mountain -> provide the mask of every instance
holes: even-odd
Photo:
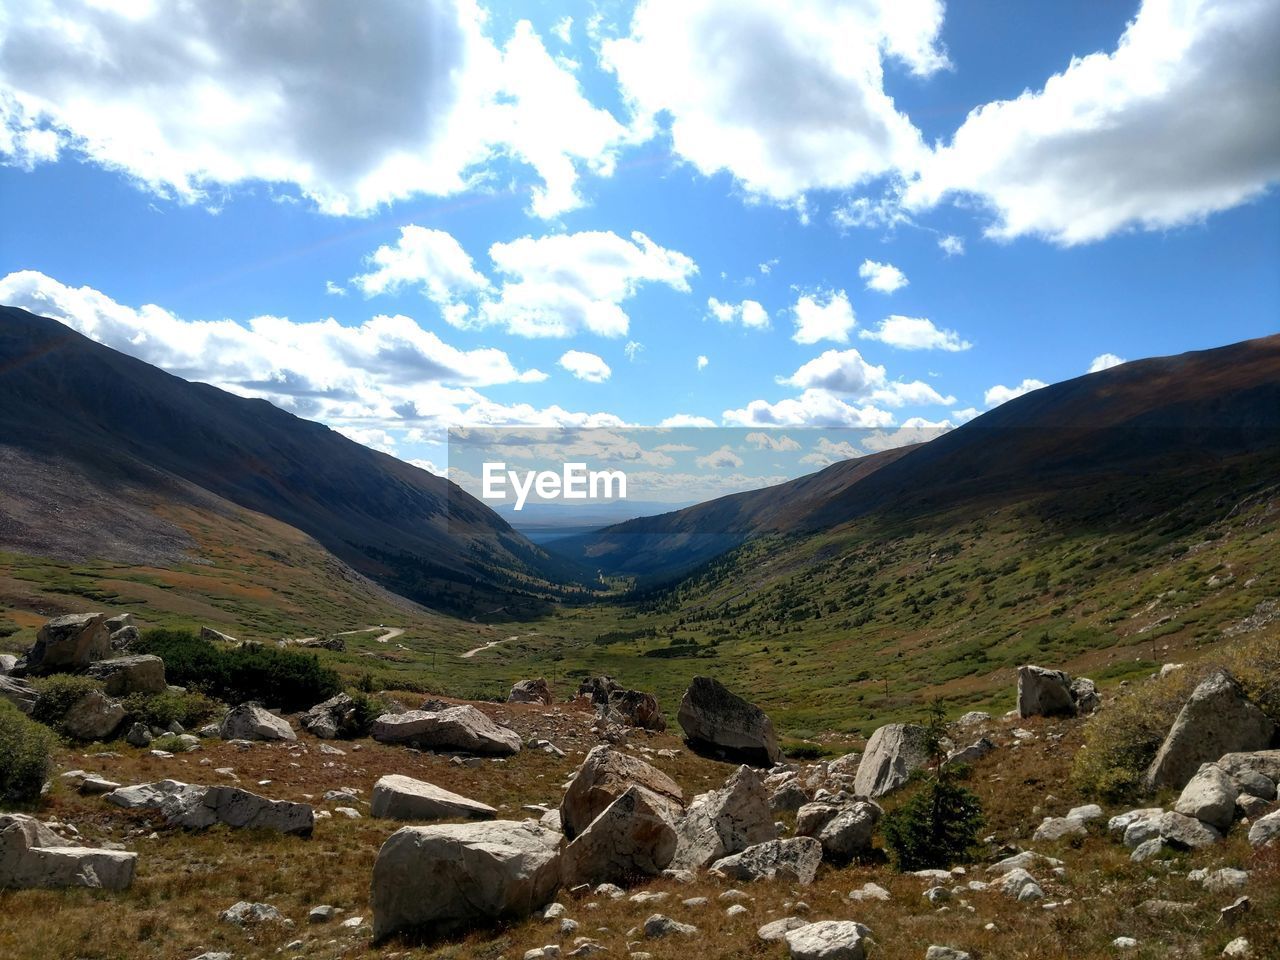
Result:
[[[206,384],[188,382],[86,338],[54,320],[6,306],[0,309],[0,458],[9,468],[0,472],[0,548],[38,554],[78,549],[84,556],[115,556],[135,563],[154,550],[155,562],[182,553],[183,533],[161,517],[167,508],[228,502],[282,522],[309,535],[352,568],[394,592],[434,608],[468,613],[520,607],[531,613],[559,589],[571,572],[452,482],[354,442],[323,425],[296,417],[263,400],[241,398]]]
[[[773,487],[729,496],[655,517],[641,518],[549,544],[550,549],[609,574],[670,579],[754,537],[773,534],[806,535],[831,530],[862,516],[918,516],[961,503],[1058,491],[1058,507],[1070,508],[1071,491],[1119,477],[1185,473],[1194,465],[1210,468],[1234,456],[1280,452],[1280,335],[1215,349],[1133,362],[1036,390],[1009,402],[934,440],[835,464],[822,471]]]

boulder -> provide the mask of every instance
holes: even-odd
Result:
[[[256,703],[242,703],[228,712],[221,722],[218,730],[223,740],[268,740],[296,741],[296,735],[288,721],[268,711]]]
[[[160,657],[152,655],[137,655],[97,661],[89,667],[88,674],[103,682],[105,692],[110,696],[121,697],[134,693],[149,694],[163,693],[167,688],[164,663]]]
[[[1032,840],[1036,842],[1050,842],[1059,841],[1075,836],[1087,836],[1087,828],[1084,820],[1071,817],[1049,817],[1044,819],[1034,832]]]
[[[949,751],[946,757],[946,764],[968,764],[976,762],[995,750],[996,746],[990,739],[985,736],[966,747]]]
[[[595,677],[587,677],[582,680],[577,691],[577,696],[589,698],[593,704],[599,706],[608,704],[611,693],[622,690],[621,685],[611,677],[606,675],[602,675]]]
[[[996,883],[1001,893],[1008,897],[1022,902],[1043,898],[1044,894],[1042,889],[1036,879],[1025,869],[1020,867],[1007,871]]]
[[[744,765],[734,772],[722,788],[696,796],[676,826],[679,843],[671,864],[673,868],[691,870],[707,866],[714,861],[752,846],[775,838],[777,834],[769,796],[759,775],[751,768]]]
[[[12,704],[25,715],[30,713],[38,697],[37,693],[31,685],[23,680],[8,676],[0,676],[0,698]]]
[[[221,643],[233,646],[238,646],[242,643],[237,639],[208,626],[202,626],[200,632],[200,639],[213,643]]]
[[[776,788],[770,796],[770,807],[775,813],[785,811],[795,811],[799,809],[810,800],[810,796],[798,779],[792,778]]]
[[[870,938],[870,930],[860,923],[853,921],[828,920],[807,924],[787,932],[784,936],[791,960],[864,960],[866,943]]]
[[[149,746],[154,738],[149,729],[146,725],[140,722],[133,723],[125,737],[127,743],[135,747],[142,748],[150,747]]]
[[[137,858],[137,853],[115,850],[97,849],[70,845],[34,818],[23,814],[0,814],[0,889],[83,887],[121,891],[132,884]]]
[[[1177,849],[1197,849],[1210,846],[1222,840],[1222,834],[1215,828],[1192,817],[1174,811],[1170,811],[1163,814],[1158,822],[1159,836],[1169,845]]]
[[[55,618],[43,625],[38,632],[36,641],[19,666],[29,674],[42,674],[63,670],[83,670],[95,661],[109,656],[111,652],[110,637],[105,615],[100,613],[66,615]]]
[[[1242,790],[1265,799],[1272,799],[1276,796],[1277,786],[1280,782],[1280,750],[1260,750],[1248,752],[1227,754],[1218,759],[1218,764],[1237,784]]]
[[[540,703],[550,705],[553,701],[552,694],[546,680],[542,678],[521,680],[513,685],[507,699],[508,703]]]
[[[695,677],[684,694],[677,717],[691,747],[724,754],[758,766],[770,766],[781,761],[782,757],[772,722],[760,708],[735,695],[713,678]]]
[[[174,780],[164,780],[121,788],[104,795],[107,802],[125,809],[158,810],[170,825],[196,830],[207,828],[219,823],[235,828],[265,829],[292,835],[309,836],[314,828],[314,809],[307,804],[271,800],[242,789],[226,786],[202,786]]]
[[[16,667],[18,659],[15,655],[9,654],[0,654],[0,676],[7,676]]]
[[[687,937],[696,936],[699,929],[694,925],[682,923],[661,914],[654,914],[647,918],[642,927],[646,939],[659,939],[676,934]]]
[[[109,632],[113,633],[127,627],[135,626],[134,616],[130,613],[119,613],[106,618],[105,623]]]
[[[770,943],[780,942],[784,940],[786,933],[806,925],[809,921],[795,916],[790,916],[781,919],[769,922],[758,928],[757,935],[760,940]]]
[[[647,763],[606,745],[601,745],[592,749],[569,785],[560,805],[561,823],[565,837],[572,840],[611,804],[632,786],[639,786],[650,794],[650,804],[670,822],[677,823],[684,811],[682,790],[669,776]]]
[[[475,707],[468,705],[460,705],[437,711],[409,711],[399,714],[384,714],[375,720],[372,730],[373,739],[386,743],[406,743],[423,749],[503,756],[518,753],[521,748],[520,736],[514,731],[499,725]]]
[[[299,721],[303,728],[319,739],[331,739],[339,737],[350,726],[355,708],[355,701],[346,693],[340,693],[325,701],[315,705],[299,716]]]
[[[396,774],[382,776],[375,784],[372,795],[371,816],[403,820],[426,821],[460,818],[479,819],[494,819],[497,810],[487,805],[464,797],[427,782]]]
[[[655,696],[649,693],[633,690],[615,689],[609,693],[607,719],[632,727],[659,732],[665,731],[667,726]]]
[[[559,834],[533,822],[493,821],[478,823],[404,827],[394,833],[381,847],[374,866],[371,890],[374,941],[381,941],[398,932],[419,931],[435,938],[475,925],[523,917],[546,905],[554,895],[560,880]]]
[[[1174,807],[1175,812],[1197,819],[1225,833],[1230,827],[1234,819],[1236,801],[1239,791],[1235,783],[1217,763],[1207,763],[1202,765],[1183,790]]]
[[[243,927],[256,925],[261,923],[280,922],[284,919],[276,907],[266,903],[243,901],[239,901],[231,907],[221,913],[220,920]]]
[[[1072,694],[1071,679],[1065,672],[1032,665],[1023,665],[1018,668],[1017,683],[1017,712],[1019,717],[1024,718],[1035,716],[1072,715],[1076,714],[1076,704]]]
[[[1248,841],[1254,847],[1261,847],[1268,846],[1280,839],[1280,810],[1257,819],[1251,826],[1248,833]]]
[[[142,637],[139,630],[136,626],[128,625],[110,633],[110,645],[113,651],[118,652],[125,651]]]
[[[1227,753],[1261,750],[1268,746],[1275,731],[1274,725],[1256,705],[1249,701],[1235,679],[1226,670],[1218,670],[1199,684],[1179,713],[1146,774],[1146,785],[1153,790],[1168,787],[1182,789],[1203,763],[1216,761]]]
[[[822,847],[819,841],[809,837],[783,838],[758,844],[713,863],[711,869],[731,879],[746,881],[778,878],[805,885],[812,883],[822,859]]]
[[[825,858],[829,861],[841,865],[870,852],[873,833],[884,812],[878,805],[868,801],[855,801],[843,803],[821,802],[807,804],[798,810],[795,831],[797,836],[813,837],[821,843]]]
[[[854,783],[854,793],[859,796],[873,798],[885,795],[906,783],[913,771],[925,765],[929,759],[928,736],[924,727],[911,724],[892,723],[881,727],[873,733],[866,746]]]
[[[1071,681],[1070,692],[1076,708],[1076,714],[1085,715],[1095,712],[1101,704],[1101,697],[1094,682],[1087,678],[1076,678]]]
[[[639,877],[657,876],[670,864],[677,847],[676,831],[660,807],[652,802],[653,794],[639,786],[632,786],[613,802],[565,847],[562,857],[562,875],[566,884],[627,883]]]
[[[89,741],[109,738],[126,718],[126,712],[120,703],[109,698],[102,691],[94,690],[81,697],[64,716],[61,722],[61,729],[68,735],[77,739]]]

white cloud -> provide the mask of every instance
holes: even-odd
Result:
[[[786,435],[776,436],[770,433],[762,432],[754,432],[746,434],[745,441],[759,450],[767,449],[776,452],[786,452],[802,449],[799,443]]]
[[[724,410],[723,417],[727,424],[752,427],[780,426],[859,427],[880,427],[892,425],[892,415],[871,405],[856,406],[845,401],[828,391],[820,389],[808,389],[797,398],[789,398],[773,403],[762,400],[753,400],[745,408]]]
[[[577,233],[521,238],[508,243],[495,243],[488,251],[497,271],[506,278],[494,298],[481,303],[478,314],[463,323],[467,326],[498,325],[517,335],[533,337],[563,337],[583,332],[612,337],[627,334],[630,319],[621,306],[644,283],[659,283],[681,292],[689,292],[689,278],[698,271],[695,262],[684,254],[661,247],[642,233],[633,232],[629,241],[612,232],[590,231]]]
[[[958,352],[970,349],[973,345],[962,338],[954,331],[937,328],[929,319],[891,315],[881,321],[876,329],[864,329],[859,332],[859,338],[878,341],[897,348],[907,350],[941,350],[951,352]]]
[[[855,228],[876,229],[889,229],[910,221],[902,207],[899,189],[893,188],[876,201],[868,197],[853,198],[832,210],[831,221],[842,233]]]
[[[530,166],[541,184],[533,190],[532,211],[553,217],[582,203],[575,188],[583,170],[610,175],[618,149],[631,135],[612,115],[586,100],[570,64],[552,58],[527,22],[520,21],[501,49],[485,33],[486,14],[474,0],[395,0],[363,5],[330,0],[301,4],[109,4],[94,0],[26,0],[9,8],[0,33],[0,150],[29,167],[69,151],[124,174],[156,193],[190,202],[205,200],[219,188],[258,181],[295,188],[328,214],[366,214],[391,201],[419,194],[446,195],[472,187],[493,157],[504,154]]]
[[[437,465],[431,460],[414,458],[406,461],[412,465],[438,476],[448,476],[448,472],[447,468],[442,468]]]
[[[993,407],[1004,403],[1033,391],[1048,386],[1045,382],[1031,378],[1026,378],[1018,386],[1010,387],[1003,385],[996,385],[985,391],[984,400],[988,407]]]
[[[964,241],[961,237],[954,235],[946,235],[938,238],[938,245],[947,257],[960,256],[965,253],[965,245]]]
[[[745,462],[728,446],[724,445],[717,450],[695,459],[697,466],[708,469],[741,468]]]
[[[384,429],[373,427],[358,427],[346,425],[338,425],[333,428],[349,439],[378,451],[389,454],[394,455],[397,442],[396,438]]]
[[[393,245],[380,245],[366,260],[371,268],[370,272],[353,277],[351,283],[367,297],[397,292],[407,286],[418,286],[426,297],[441,306],[453,319],[465,316],[466,308],[459,303],[461,297],[485,290],[490,286],[488,280],[474,269],[472,260],[453,236],[446,232],[410,224],[401,228],[399,240]]]
[[[779,258],[774,257],[758,265],[759,272],[763,275],[770,275],[773,269],[779,262]]]
[[[715,422],[705,417],[686,414],[677,414],[661,420],[658,427],[665,428],[701,428],[716,427]],[[654,449],[663,450],[679,450],[688,451],[696,448],[680,445],[664,445]]]
[[[327,295],[338,296],[347,296],[347,289],[331,280],[326,280],[326,284],[325,291]]]
[[[564,16],[553,25],[550,32],[558,38],[562,43],[569,44],[572,42],[572,36],[573,16]]]
[[[866,288],[888,294],[908,285],[908,281],[904,274],[896,266],[867,259],[861,265],[859,269],[859,276],[866,281]]]
[[[855,397],[864,397],[887,382],[885,367],[869,364],[855,348],[839,351],[832,349],[805,363],[789,377],[779,378],[779,382],[804,390],[818,389]]]
[[[919,380],[909,382],[895,381],[873,391],[869,398],[874,402],[893,407],[933,405],[943,406],[954,404],[957,399],[953,396],[943,396],[929,384]]]
[[[611,375],[611,370],[607,363],[599,356],[591,353],[575,350],[569,350],[562,355],[558,361],[559,365],[578,379],[595,383],[605,382]]]
[[[808,189],[844,188],[893,171],[915,169],[925,151],[919,132],[884,91],[884,60],[891,57],[918,76],[926,76],[948,65],[937,40],[944,16],[942,0],[790,0],[642,0],[635,9],[628,36],[602,44],[602,62],[616,72],[621,88],[641,123],[656,125],[659,114],[669,116],[673,149],[705,175],[728,170],[750,193],[785,202],[797,202]]]
[[[1113,353],[1103,353],[1093,359],[1086,373],[1096,373],[1122,364],[1128,361]]]
[[[696,367],[699,372],[706,368],[709,364],[709,358],[704,355],[698,355],[696,359]]]
[[[637,341],[632,340],[627,342],[624,347],[624,354],[629,362],[635,362],[640,353],[645,349],[643,344]]]
[[[908,418],[898,429],[890,431],[874,430],[862,439],[862,444],[870,451],[876,452],[906,445],[927,442],[955,428],[956,425],[949,420],[932,421],[919,417]]]
[[[852,306],[844,290],[801,295],[793,308],[796,330],[793,336],[795,343],[811,344],[826,340],[843,343],[848,341],[849,334],[856,324],[856,317]]]
[[[1164,229],[1196,221],[1254,198],[1280,178],[1280,90],[1275,69],[1280,53],[1280,6],[1271,0],[1145,0],[1113,51],[1076,58],[1038,91],[975,108],[948,144],[934,153],[904,195],[909,208],[928,207],[950,194],[973,194],[986,201],[997,217],[987,233],[1000,239],[1037,234],[1063,246],[1095,241],[1126,228]]]
[[[799,462],[824,467],[836,462],[860,457],[863,453],[848,441],[832,441],[825,437],[820,437],[812,452],[800,458]]]
[[[711,316],[722,324],[728,324],[736,321],[741,322],[744,327],[761,330],[770,328],[769,314],[759,302],[752,300],[744,300],[737,304],[723,302],[712,296],[708,301],[708,309]]]
[[[952,410],[952,417],[957,424],[963,424],[981,415],[981,411],[975,407],[969,407],[964,409]]]

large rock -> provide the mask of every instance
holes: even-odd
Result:
[[[98,661],[89,666],[89,675],[103,682],[105,692],[110,696],[121,697],[134,693],[149,694],[163,693],[167,688],[164,663],[160,657],[152,655],[138,655]]]
[[[684,810],[682,790],[669,776],[647,763],[606,745],[600,745],[590,751],[563,797],[560,809],[562,828],[566,837],[572,840],[609,806],[632,786],[641,787],[650,794],[650,804],[670,822],[677,823]]]
[[[677,833],[661,808],[653,802],[653,794],[639,786],[631,786],[571,841],[563,851],[562,872],[566,884],[628,883],[640,877],[655,876],[670,865],[677,846]]]
[[[273,740],[296,741],[296,735],[288,721],[273,714],[256,703],[242,703],[227,713],[219,727],[219,734],[223,740]]]
[[[241,642],[237,639],[208,626],[202,626],[200,632],[200,639],[213,643],[220,643],[235,646],[240,646]]]
[[[807,924],[787,932],[784,938],[788,947],[790,960],[865,960],[865,946],[871,935],[869,929],[860,923],[853,921],[827,920]]]
[[[61,722],[61,729],[69,736],[85,741],[105,739],[109,738],[126,718],[126,711],[120,703],[111,699],[102,691],[94,690],[85,694],[67,711]]]
[[[299,721],[303,728],[318,738],[331,739],[339,737],[349,726],[353,717],[355,706],[353,699],[345,693],[340,693],[311,708],[299,716]]]
[[[706,866],[718,859],[775,838],[777,834],[770,798],[759,775],[749,766],[741,766],[730,777],[723,788],[696,796],[675,828],[680,841],[671,864],[673,868],[692,870]]]
[[[872,798],[885,795],[906,783],[912,773],[929,761],[928,734],[923,726],[896,723],[882,726],[873,733],[867,744],[854,781],[854,793],[859,796]]]
[[[1248,833],[1248,842],[1255,847],[1264,847],[1280,840],[1280,810],[1257,819],[1251,826]]]
[[[826,860],[838,864],[843,864],[870,852],[875,828],[884,813],[878,804],[868,801],[837,802],[821,801],[803,805],[797,813],[796,836],[812,837],[820,841]]]
[[[1229,753],[1261,750],[1268,747],[1276,728],[1257,706],[1248,700],[1237,681],[1225,670],[1218,670],[1199,684],[1179,713],[1146,774],[1146,785],[1153,790],[1168,787],[1181,789],[1204,763],[1212,762]]]
[[[607,718],[627,726],[659,732],[665,731],[667,726],[655,696],[649,693],[633,690],[615,689],[609,693]]]
[[[1076,712],[1080,715],[1085,715],[1095,712],[1101,705],[1101,697],[1094,682],[1090,679],[1081,677],[1073,679],[1070,686],[1071,695],[1075,704]]]
[[[461,705],[437,711],[410,711],[400,714],[384,714],[375,720],[372,730],[373,739],[386,743],[404,743],[428,750],[461,752],[492,755],[513,755],[521,750],[521,740],[516,732],[493,721],[486,715],[471,705]]]
[[[269,830],[293,835],[308,836],[313,832],[315,818],[313,808],[307,804],[271,800],[242,789],[228,786],[204,786],[172,780],[123,787],[106,794],[105,801],[126,809],[158,810],[170,825],[196,830],[204,829],[220,823],[231,827]]]
[[[713,863],[711,869],[735,880],[750,881],[761,879],[781,879],[805,885],[812,883],[822,859],[822,845],[810,836],[785,839],[778,839],[755,845]]]
[[[1203,848],[1211,846],[1222,840],[1222,834],[1215,828],[1192,817],[1173,811],[1163,813],[1158,822],[1159,837],[1169,845],[1182,850]]]
[[[1223,756],[1217,761],[1219,766],[1236,781],[1241,790],[1266,799],[1273,799],[1276,795],[1276,789],[1280,781],[1280,750],[1259,750],[1242,753],[1230,753]],[[1271,787],[1257,780],[1258,776],[1263,778]],[[1260,788],[1264,792],[1257,792]]]
[[[111,655],[110,632],[106,624],[106,615],[99,613],[63,615],[48,621],[38,632],[36,642],[30,649],[20,667],[30,674],[43,674],[61,670],[67,671],[82,670],[95,661]]]
[[[371,893],[374,939],[379,942],[396,933],[414,931],[436,938],[473,926],[526,916],[550,902],[560,882],[559,833],[532,822],[493,821],[481,823],[404,827],[392,835],[381,847],[374,866]]]
[[[1177,813],[1196,818],[1224,833],[1229,829],[1234,819],[1236,801],[1239,791],[1235,783],[1217,763],[1207,763],[1202,765],[1183,790],[1174,807]]]
[[[111,632],[110,637],[110,644],[113,651],[119,652],[128,650],[132,645],[140,640],[141,634],[137,627],[130,625]]]
[[[0,889],[80,887],[115,890],[125,889],[131,885],[136,864],[137,853],[71,846],[34,818],[23,814],[0,814]]]
[[[678,720],[691,746],[723,753],[755,765],[770,766],[781,761],[782,755],[771,720],[760,708],[735,695],[713,678],[695,676],[684,695],[678,713]]]
[[[30,713],[38,697],[37,693],[31,685],[23,680],[8,676],[0,676],[0,698],[11,703],[26,715]]]
[[[18,659],[15,655],[9,654],[0,654],[0,676],[7,676],[17,665]]]
[[[513,703],[538,703],[550,705],[553,701],[552,694],[546,680],[543,678],[521,680],[512,686],[506,702]]]
[[[1033,665],[1023,665],[1018,668],[1017,687],[1017,713],[1022,718],[1063,714],[1072,715],[1076,714],[1076,704],[1072,693],[1070,676],[1062,671],[1049,669]]]
[[[433,784],[393,773],[382,777],[374,784],[370,814],[374,817],[418,821],[428,821],[459,818],[480,819],[493,819],[497,813],[493,807],[451,792]]]

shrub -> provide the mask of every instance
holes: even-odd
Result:
[[[1280,723],[1280,635],[1252,637],[1217,649],[1201,661],[1167,675],[1132,685],[1091,718],[1085,728],[1085,744],[1075,757],[1071,779],[1083,793],[1114,802],[1134,800],[1142,793],[1142,778],[1181,709],[1197,684],[1213,671],[1224,666],[1240,683],[1246,694],[1274,721]]]
[[[886,845],[896,868],[904,872],[925,869],[945,869],[970,857],[983,823],[981,804],[976,795],[957,782],[958,769],[943,765],[944,753],[941,744],[945,729],[945,718],[941,704],[934,701],[928,726],[929,735],[930,769],[918,779],[921,786],[905,803],[885,816],[882,829]]]
[[[132,694],[122,702],[129,715],[129,722],[140,722],[150,727],[167,728],[176,721],[185,729],[194,729],[222,713],[224,709],[222,704],[202,692],[190,690],[182,693],[169,691],[157,694]]]
[[[32,684],[38,694],[31,713],[32,719],[53,727],[58,726],[71,708],[87,694],[97,690],[102,690],[102,683],[89,677],[66,674],[55,674],[50,676],[36,679]]]
[[[353,708],[348,721],[338,733],[342,738],[356,739],[368,736],[377,717],[387,712],[387,706],[383,699],[358,691],[352,694]]]
[[[11,804],[32,803],[39,798],[49,768],[49,755],[55,740],[53,733],[46,727],[28,718],[9,702],[0,699],[0,803]]]
[[[229,703],[239,703],[251,700],[288,710],[304,709],[331,697],[342,688],[337,672],[321,666],[316,655],[283,650],[252,644],[231,648],[222,648],[189,632],[159,629],[147,632],[134,646],[135,652],[158,655],[165,661],[166,675],[171,683],[182,685]]]

